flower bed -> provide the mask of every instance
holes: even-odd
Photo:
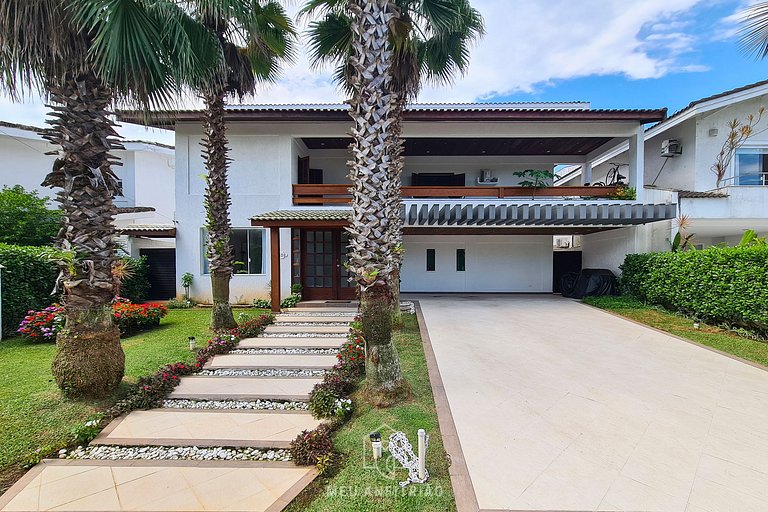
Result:
[[[168,312],[167,307],[161,304],[133,304],[123,299],[113,304],[113,317],[122,334],[127,335],[159,326],[161,318],[165,317]],[[22,336],[40,342],[55,342],[57,333],[64,327],[64,308],[58,304],[54,304],[40,311],[29,310],[16,331]]]

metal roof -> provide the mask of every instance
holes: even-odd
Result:
[[[142,236],[160,238],[174,238],[176,234],[176,226],[173,224],[132,224],[116,229],[119,233],[137,237]]]
[[[572,101],[570,102],[485,102],[463,103],[414,103],[407,105],[406,111],[491,111],[496,110],[500,111],[509,110],[590,110],[590,103],[582,101]],[[349,108],[348,104],[338,103],[317,103],[313,104],[251,104],[227,105],[225,109],[231,111],[323,111],[327,112],[336,111],[346,112]]]
[[[350,219],[352,214],[351,209],[343,210],[319,209],[311,209],[303,210],[297,209],[295,210],[281,210],[269,212],[253,216],[251,220],[256,222],[265,221],[345,221]]]
[[[681,198],[727,198],[728,194],[724,192],[710,191],[692,191],[682,190],[678,192],[678,197]]]

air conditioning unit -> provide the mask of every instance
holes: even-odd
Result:
[[[477,184],[498,184],[498,178],[493,176],[493,172],[489,169],[480,169],[480,176],[477,180]]]
[[[676,156],[682,154],[682,146],[677,139],[673,139],[662,140],[661,151],[661,156],[667,158]]]

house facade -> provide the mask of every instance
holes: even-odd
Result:
[[[586,103],[412,105],[404,114],[405,168],[402,182],[405,258],[402,273],[403,292],[552,292],[557,274],[552,237],[582,237],[584,266],[615,268],[626,253],[661,249],[676,213],[676,194],[639,187],[636,200],[611,199],[616,191],[610,187],[544,187],[530,188],[530,170],[553,171],[557,166],[583,164],[622,141],[631,148],[630,182],[644,183],[644,125],[665,119],[665,110],[594,110]],[[247,303],[254,299],[271,297],[274,304],[290,293],[291,284],[300,284],[307,299],[348,299],[355,295],[344,266],[347,241],[346,227],[350,216],[347,170],[350,120],[344,105],[251,105],[228,107],[226,114],[231,161],[229,175],[233,243],[236,263],[230,291],[233,302]],[[203,134],[199,111],[181,111],[158,121],[176,124],[176,282],[187,271],[194,275],[191,295],[198,300],[210,300],[210,282],[205,254],[204,163],[199,149]],[[589,242],[589,238],[620,229],[623,234],[619,243]]]
[[[172,146],[143,141],[123,141],[124,149],[113,152],[123,165],[113,167],[122,184],[123,194],[114,199],[118,214],[115,219],[115,224],[121,235],[119,242],[127,254],[133,257],[146,256],[149,261],[153,298],[166,299],[175,295],[175,197],[174,180],[175,151]],[[49,172],[56,157],[47,153],[57,149],[39,135],[41,128],[0,121],[0,187],[19,185],[30,191],[35,189],[41,197],[55,198],[56,190],[40,185]]]
[[[678,214],[688,218],[686,234],[693,234],[694,245],[704,247],[724,243],[731,245],[738,243],[746,229],[752,229],[762,235],[768,234],[768,214],[765,209],[768,202],[768,113],[761,114],[761,110],[768,106],[768,81],[764,81],[691,102],[688,106],[647,130],[644,135],[645,169],[644,176],[646,189],[673,191],[678,195]],[[629,148],[625,143],[620,143],[592,160],[589,165],[570,170],[557,184],[611,183],[615,168],[623,176],[628,168]],[[723,179],[719,181],[713,168],[731,133],[730,123],[736,120],[743,126],[748,123],[751,115],[753,119],[752,135],[745,140],[725,163]]]

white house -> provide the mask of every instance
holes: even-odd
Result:
[[[537,190],[519,186],[522,178],[512,173],[529,169],[552,169],[563,164],[584,164],[622,141],[630,146],[629,178],[632,184],[644,183],[644,125],[665,119],[666,110],[592,110],[587,102],[566,103],[458,104],[419,104],[410,106],[404,114],[405,172],[403,177],[405,257],[401,288],[407,292],[552,292],[554,275],[553,236],[581,235],[585,266],[615,268],[625,253],[663,249],[677,207],[675,193],[639,187],[637,200],[611,200],[614,188],[550,187]],[[308,299],[345,299],[354,296],[344,268],[349,202],[347,168],[350,120],[344,105],[257,105],[229,106],[226,115],[232,160],[229,177],[236,272],[230,287],[234,303],[272,295],[273,305],[289,293],[291,284],[301,284]],[[165,126],[176,124],[177,282],[185,271],[195,275],[191,294],[199,300],[210,300],[210,283],[205,255],[204,164],[199,150],[203,133],[199,111],[182,111],[157,121]],[[621,244],[606,244],[600,236],[621,229]],[[131,113],[123,113],[123,120],[131,122]]]
[[[175,239],[174,148],[163,144],[143,141],[124,141],[124,150],[113,151],[123,164],[114,168],[123,185],[123,195],[114,199],[119,211],[114,223],[122,233],[121,242],[127,252],[133,257],[148,256],[153,298],[168,298],[175,295]],[[43,139],[39,134],[41,128],[0,121],[0,187],[21,185],[27,190],[36,190],[40,196],[54,198],[56,190],[41,186],[42,180],[51,169],[55,156],[45,154],[55,150],[54,146]]]
[[[752,229],[763,235],[768,233],[768,112],[760,116],[760,109],[768,106],[768,81],[763,81],[694,101],[683,109],[645,131],[645,188],[678,192],[679,202],[678,214],[688,216],[689,226],[685,232],[694,234],[694,243],[704,247],[720,243],[737,244],[746,229]],[[629,156],[628,146],[622,143],[597,156],[587,165],[567,170],[567,175],[556,183],[567,185],[599,182],[610,183],[614,173],[609,170],[618,168],[620,174],[625,175]],[[757,122],[752,135],[736,151],[726,169],[724,179],[719,183],[712,169],[730,133],[729,123],[736,119],[744,125],[751,114]]]

